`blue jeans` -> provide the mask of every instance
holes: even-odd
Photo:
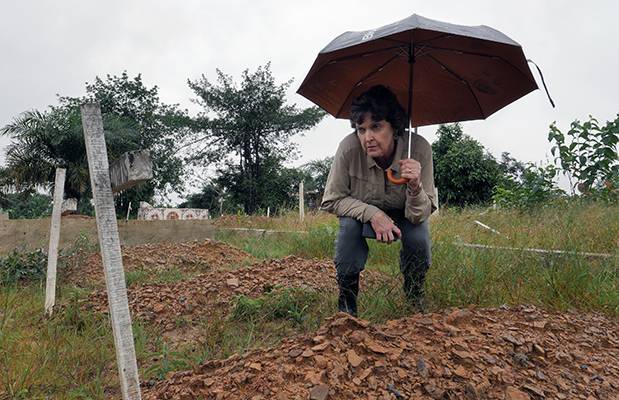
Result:
[[[423,294],[423,286],[426,273],[431,263],[431,243],[429,231],[429,225],[427,220],[420,224],[413,224],[405,218],[401,218],[394,221],[401,231],[400,269],[404,278],[404,291],[408,298],[415,299]],[[336,239],[335,250],[335,264],[337,272],[337,278],[340,289],[348,283],[354,284],[358,279],[359,274],[365,267],[369,250],[366,240],[362,235],[364,224],[356,219],[347,217],[339,217],[339,231]]]

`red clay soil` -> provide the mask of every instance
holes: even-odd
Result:
[[[133,316],[153,323],[168,331],[178,328],[178,321],[182,318],[184,327],[215,312],[227,312],[233,303],[232,299],[239,295],[258,297],[278,286],[287,287],[304,287],[320,291],[336,291],[335,271],[332,262],[324,260],[306,259],[290,256],[280,260],[265,261],[234,270],[213,270],[190,279],[173,283],[140,285],[128,288],[129,305]],[[98,312],[107,312],[107,298],[105,290],[101,289],[92,293],[86,301],[87,307]],[[366,278],[362,278],[361,286],[366,284],[367,279],[375,281],[380,279],[378,272],[363,272]]]
[[[195,370],[175,373],[152,387],[143,389],[143,399],[248,399],[252,400],[315,399],[503,399],[516,400],[539,399],[619,399],[619,323],[596,314],[550,313],[532,306],[522,306],[514,308],[473,309],[413,316],[376,326],[340,313],[330,319],[314,334],[285,340],[279,347],[251,352],[244,356],[235,355],[225,360],[209,361]]]
[[[126,271],[141,269],[154,272],[162,271],[174,267],[180,267],[184,271],[215,269],[225,266],[237,264],[251,260],[251,256],[246,252],[222,242],[207,239],[200,242],[196,241],[185,243],[159,243],[122,247],[123,266]],[[85,283],[104,283],[102,262],[100,252],[89,255],[85,262],[81,263],[79,267],[72,268],[69,272],[68,281],[81,286]]]

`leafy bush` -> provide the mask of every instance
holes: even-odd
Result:
[[[33,219],[46,217],[51,215],[52,209],[52,200],[50,196],[31,191],[26,191],[18,193],[7,193],[0,197],[0,209],[3,209],[8,212],[10,219]]]
[[[543,167],[518,162],[507,153],[503,153],[502,157],[501,168],[504,174],[494,189],[493,197],[494,203],[501,207],[526,209],[541,205],[564,195],[564,192],[556,186],[555,179],[558,173],[558,169],[551,165]]]
[[[7,256],[0,259],[0,283],[3,285],[14,284],[20,282],[36,281],[44,279],[46,275],[47,256],[41,249],[31,251],[26,251],[14,250]]]
[[[548,140],[554,145],[551,150],[557,164],[566,172],[572,187],[573,192],[575,187],[584,195],[591,195],[617,201],[619,197],[617,190],[619,182],[619,156],[617,150],[617,146],[619,142],[619,114],[614,121],[608,121],[605,126],[601,126],[597,120],[590,115],[589,120],[583,123],[575,119],[570,128],[565,134],[558,129],[555,123],[551,124]]]

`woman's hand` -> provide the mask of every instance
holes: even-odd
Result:
[[[381,211],[379,211],[371,218],[370,223],[376,234],[376,240],[380,242],[390,243],[401,237],[401,231],[385,213]]]
[[[411,159],[404,159],[399,161],[400,169],[400,177],[408,179],[408,185],[414,194],[418,193],[421,187],[421,164],[417,160]]]

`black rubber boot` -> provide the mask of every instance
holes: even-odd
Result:
[[[410,304],[421,313],[426,313],[427,311],[426,303],[424,297],[424,288],[423,290],[425,276],[429,266],[426,260],[420,255],[413,253],[406,254],[402,251],[401,256],[401,270],[403,274],[404,282],[403,286],[404,292],[409,303]]]
[[[359,274],[354,275],[349,275],[341,277],[338,277],[339,294],[338,301],[338,307],[339,311],[350,314],[356,317],[357,315],[357,299],[359,287]]]

